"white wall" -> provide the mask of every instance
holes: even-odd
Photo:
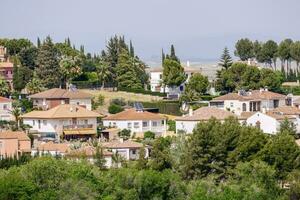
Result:
[[[257,122],[260,122],[260,129],[265,133],[272,134],[276,134],[280,127],[280,122],[279,122],[275,119],[267,115],[260,112],[257,112],[246,120],[247,125],[252,126],[256,126]]]
[[[103,125],[107,127],[115,127],[122,130],[123,129],[127,129],[131,130],[132,135],[135,132],[141,133],[142,132],[151,131],[155,133],[165,133],[166,131],[166,120],[164,120],[164,124],[162,124],[162,120],[120,120],[103,120]],[[148,126],[147,127],[143,127],[143,122],[147,122],[148,124]],[[134,123],[138,123],[138,128],[136,128],[134,127]],[[155,122],[157,123],[157,127],[153,126],[153,122]],[[128,125],[131,123],[131,126]]]
[[[70,99],[70,102],[69,103],[73,105],[82,105],[86,106],[87,111],[88,110],[92,110],[92,108],[91,99]]]
[[[0,103],[0,120],[5,120],[7,121],[14,120],[14,118],[12,114],[10,112],[12,109],[12,102],[6,102],[4,103]],[[5,108],[6,106],[6,110]]]
[[[198,123],[200,122],[197,121],[176,121],[176,133],[178,133],[178,131],[182,131],[181,130],[188,134],[192,133],[194,128],[197,124]]]

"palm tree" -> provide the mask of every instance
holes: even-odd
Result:
[[[33,94],[38,93],[44,90],[43,84],[42,83],[40,79],[38,79],[35,75],[26,85],[26,89],[29,94]]]
[[[74,56],[76,57],[63,57],[59,64],[60,65],[60,69],[62,73],[63,74],[66,81],[66,88],[68,88],[72,80],[82,74],[82,70],[80,66],[82,61],[78,56]]]
[[[19,102],[15,102],[12,104],[12,108],[14,108],[9,112],[14,116],[16,123],[16,130],[20,129],[19,128],[20,123],[20,119],[21,113],[22,115],[21,108]]]
[[[0,95],[3,96],[7,95],[9,92],[9,87],[7,82],[0,74]]]
[[[113,154],[112,157],[113,166],[111,167],[118,168],[123,161],[125,159],[121,156],[123,155],[118,154],[118,152],[117,152]]]
[[[96,67],[96,69],[99,81],[101,82],[101,89],[104,89],[105,82],[111,77],[112,73],[110,72],[108,63],[104,61],[101,61]]]

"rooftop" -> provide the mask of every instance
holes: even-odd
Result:
[[[282,107],[278,107],[271,111],[275,113],[280,113],[284,115],[300,115],[300,109],[297,108],[292,106],[280,106]]]
[[[21,141],[30,141],[30,139],[27,135],[26,133],[18,131],[19,132],[8,131],[4,131],[6,132],[0,132],[0,139],[17,139]]]
[[[123,111],[119,113],[111,115],[107,117],[103,118],[103,120],[161,120],[166,119],[165,117],[159,114],[152,113],[147,111],[137,111],[134,109],[129,109],[124,111]]]
[[[142,148],[144,145],[141,143],[136,142],[129,140],[125,140],[127,141],[115,141],[104,143],[101,145],[105,148],[115,149],[122,148]]]
[[[223,120],[231,116],[236,117],[236,115],[228,111],[212,107],[202,107],[196,110],[195,110],[191,116],[190,115],[182,116],[184,117],[179,117],[174,120],[179,121],[206,121],[210,119],[211,118],[215,118],[219,120]]]
[[[71,150],[70,149],[70,148],[68,143],[55,143],[51,141],[46,143],[41,143],[37,148],[38,151],[56,151],[62,153],[66,153]]]
[[[58,88],[54,88],[36,94],[30,95],[29,98],[44,99],[42,98],[53,99],[90,99],[94,96],[93,95],[77,90],[74,91],[70,90],[62,89]]]
[[[213,101],[217,101],[232,100],[246,101],[255,100],[260,100],[279,99],[285,99],[286,97],[286,96],[281,94],[269,91],[265,89],[262,89],[258,90],[254,90],[246,92],[233,93],[229,93],[222,96],[217,97],[211,100]]]
[[[48,119],[52,119],[71,118],[93,118],[102,116],[100,114],[93,111],[88,110],[80,106],[67,104],[61,104],[51,109],[44,111],[33,111],[25,114],[20,117],[25,118],[33,118]]]
[[[12,99],[7,98],[3,97],[0,96],[0,103],[12,102]]]

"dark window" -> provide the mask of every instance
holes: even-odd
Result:
[[[273,100],[274,108],[280,107],[279,106],[279,100]]]
[[[243,113],[244,112],[246,111],[246,103],[243,103],[242,106]]]

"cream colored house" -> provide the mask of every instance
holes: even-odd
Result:
[[[50,109],[58,105],[62,104],[66,104],[77,105],[85,108],[89,110],[92,110],[92,105],[91,100],[92,102],[93,95],[83,92],[79,90],[69,90],[57,88],[53,88],[53,89],[48,90],[35,94],[29,96],[28,98],[32,100],[35,107],[41,108],[45,110]]]
[[[129,109],[119,113],[111,115],[102,119],[103,123],[104,126],[109,127],[113,127],[117,128],[121,130],[126,129],[130,130],[132,134],[135,133],[143,133],[147,131],[149,131],[153,132],[158,136],[160,136],[167,131],[166,119],[167,118],[159,114],[153,113],[146,111],[133,109]]]
[[[209,104],[210,107],[220,108],[221,109],[230,111],[240,116],[242,112],[258,112],[263,110],[268,111],[272,110],[278,107],[284,106],[288,104],[289,100],[287,96],[269,91],[266,89],[261,89],[259,90],[255,90],[246,92],[244,91],[240,91],[237,93],[229,93],[225,95],[212,99]]]
[[[11,115],[12,107],[12,100],[4,97],[0,97],[0,120],[4,120],[9,121],[14,120],[12,113]]]
[[[229,117],[237,117],[237,115],[236,115],[231,112],[224,110],[212,107],[202,107],[194,111],[190,111],[190,113],[186,115],[175,119],[176,123],[176,133],[180,132],[178,131],[183,131],[188,134],[192,133],[194,129],[199,122],[205,122],[212,118],[222,121]]]
[[[31,126],[30,130],[31,132],[39,134],[41,138],[51,138],[59,140],[60,138],[71,139],[83,138],[95,136],[97,132],[97,117],[100,117],[101,115],[95,112],[86,109],[80,106],[67,104],[61,104],[49,110],[43,111],[34,111],[25,114],[21,116],[23,123]]]

